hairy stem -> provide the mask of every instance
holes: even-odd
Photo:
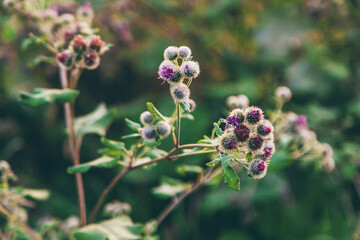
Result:
[[[195,182],[191,188],[177,197],[174,197],[170,204],[162,211],[156,220],[157,221],[157,225],[160,225],[164,220],[181,202],[188,196],[210,181],[219,174],[221,173],[221,169],[219,168],[214,172],[212,174],[212,168],[210,168],[207,174],[202,178],[201,178],[196,182]]]
[[[31,238],[32,239],[36,240],[40,240],[42,239],[40,235],[34,231],[31,227],[20,219],[19,219],[17,215],[13,213],[8,209],[1,203],[0,204],[0,212],[6,216],[12,221],[16,222],[22,230],[28,234]]]
[[[68,141],[70,153],[73,161],[74,166],[80,165],[80,147],[81,139],[77,138],[76,136],[74,124],[74,119],[73,110],[70,103],[68,102],[64,104],[65,120],[68,133]],[[86,210],[85,197],[83,181],[81,173],[76,173],[75,176],[76,181],[79,205],[80,215],[80,222],[81,226],[86,225]],[[67,71],[64,67],[60,66],[60,77],[63,90],[68,87]]]
[[[170,158],[174,153],[181,149],[198,147],[207,148],[212,148],[216,147],[216,145],[204,144],[187,144],[181,146],[175,147],[169,151],[166,155],[162,157],[156,158],[148,162],[145,162],[137,164],[133,164],[129,165],[124,169],[117,175],[115,177],[105,189],[101,195],[100,196],[91,214],[89,219],[89,223],[92,223],[95,219],[99,210],[106,198],[112,190],[123,177],[129,172],[137,168],[152,164],[158,162],[166,160],[174,160]],[[202,151],[201,154],[210,153],[210,149],[209,151]],[[194,151],[192,155],[193,155],[197,154]],[[186,156],[190,156],[189,152]],[[211,152],[215,152],[212,149]]]
[[[176,115],[177,119],[176,123],[177,121],[177,126],[176,128],[177,132],[176,136],[177,136],[176,146],[174,147],[179,147],[180,145],[180,105],[178,102],[176,105]]]

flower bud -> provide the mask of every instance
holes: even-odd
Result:
[[[275,90],[275,94],[276,98],[282,101],[286,102],[290,100],[292,96],[291,90],[287,87],[285,86],[281,86],[279,87]]]
[[[253,153],[257,153],[262,150],[262,149],[264,145],[264,141],[265,141],[261,136],[257,135],[251,137],[250,138],[247,145],[248,146],[248,150]]]
[[[247,126],[243,124],[240,124],[236,126],[234,132],[236,136],[238,141],[240,142],[244,142],[248,140],[250,135],[250,130]]]
[[[141,134],[142,138],[146,141],[150,141],[148,142],[154,141],[157,136],[157,134],[156,130],[153,126],[149,125],[141,129]]]
[[[143,125],[145,125],[152,124],[154,121],[155,120],[153,116],[149,111],[147,111],[143,112],[140,116],[140,120]]]
[[[266,175],[267,171],[267,167],[268,167],[266,162],[259,159],[254,158],[251,162],[248,171],[248,175],[253,178],[256,179],[260,179],[264,177]]]
[[[190,57],[191,55],[191,49],[189,47],[185,46],[182,46],[178,48],[178,54],[180,58],[186,59]]]
[[[88,70],[92,70],[97,68],[99,66],[100,62],[100,58],[98,54],[94,52],[86,52],[84,55],[84,62],[85,66]]]
[[[186,61],[181,65],[180,70],[182,75],[187,78],[197,78],[200,73],[200,68],[198,62],[192,61]]]
[[[93,35],[91,38],[89,48],[94,51],[99,52],[100,52],[101,49],[104,45],[105,47],[105,43],[101,38],[101,36],[97,35]]]
[[[159,121],[156,125],[157,130],[158,134],[162,137],[167,137],[171,132],[171,126],[165,121]]]
[[[178,48],[174,46],[170,46],[166,48],[164,52],[164,59],[167,60],[173,61],[177,59],[178,55]]]
[[[194,100],[190,99],[188,100],[187,101],[188,105],[189,103],[189,111],[192,112],[196,109],[196,104]]]
[[[265,119],[266,120],[262,120],[257,127],[257,133],[262,136],[267,136],[274,131],[274,130],[273,126],[271,122]]]
[[[73,39],[72,43],[72,47],[75,52],[77,53],[81,53],[85,51],[87,47],[87,42],[83,36],[81,35],[76,35]]]
[[[57,54],[57,58],[56,56],[57,61],[67,68],[69,68],[73,65],[75,58],[73,52],[70,50],[66,50]]]
[[[177,83],[181,81],[182,77],[180,70],[181,69],[172,62],[168,60],[165,60],[160,64],[158,72],[159,77],[157,78],[164,80],[162,84],[166,81],[171,84],[173,84]]]
[[[228,153],[234,152],[237,148],[238,140],[237,142],[237,137],[232,133],[225,133],[219,137],[219,149],[221,152]]]
[[[261,109],[257,107],[250,107],[245,110],[245,114],[247,122],[251,125],[254,125],[260,122],[263,118],[263,113],[262,109]]]
[[[190,91],[186,84],[181,83],[179,84],[173,85],[172,89],[171,90],[171,94],[175,102],[178,103],[183,101],[187,101],[188,100],[190,95]]]

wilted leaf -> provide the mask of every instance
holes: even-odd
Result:
[[[119,158],[114,158],[106,156],[104,156],[89,162],[81,164],[77,166],[73,166],[68,168],[67,171],[69,174],[78,173],[76,172],[83,173],[89,171],[90,168],[93,167],[99,167],[110,168],[115,166],[118,164]]]
[[[93,133],[98,135],[103,136],[106,134],[106,130],[115,117],[115,110],[113,109],[108,110],[104,104],[100,104],[94,111],[84,116],[76,118],[75,122],[75,126],[76,134],[79,136],[83,136],[87,134]]]
[[[30,107],[37,107],[47,103],[57,103],[62,104],[70,101],[77,97],[79,93],[79,91],[71,89],[51,89],[39,88],[35,88],[33,92],[35,93],[28,93],[24,92],[20,93],[20,102]]]

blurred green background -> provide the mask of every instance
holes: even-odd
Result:
[[[307,115],[310,127],[317,132],[319,141],[329,143],[334,149],[336,169],[329,175],[280,151],[273,157],[272,170],[262,181],[255,181],[247,177],[245,171],[241,177],[241,189],[238,194],[222,184],[217,188],[204,188],[191,196],[169,216],[159,230],[162,239],[214,239],[229,240],[236,239],[319,240],[350,239],[356,229],[359,214],[360,176],[359,172],[360,154],[359,146],[360,134],[360,55],[360,0],[181,0],[134,0],[102,1],[91,1],[96,12],[95,23],[105,41],[113,43],[114,47],[103,56],[100,67],[94,71],[85,71],[79,83],[80,95],[76,103],[76,114],[82,115],[92,111],[100,101],[117,109],[118,114],[107,135],[111,139],[119,140],[122,135],[129,133],[124,121],[125,117],[137,121],[141,112],[146,109],[145,101],[152,101],[165,114],[172,114],[173,104],[166,85],[161,86],[161,80],[157,79],[157,69],[162,59],[163,50],[170,45],[191,47],[195,61],[199,61],[202,73],[192,84],[192,97],[197,103],[195,121],[183,120],[182,143],[194,142],[211,131],[212,123],[226,114],[225,100],[228,95],[247,94],[251,104],[259,106],[267,111],[274,107],[273,93],[277,86],[286,85],[293,91],[293,99],[285,106],[285,110]],[[30,211],[30,225],[35,226],[38,219],[47,215],[62,219],[78,213],[74,177],[66,174],[66,168],[72,164],[67,160],[62,106],[48,105],[34,110],[18,104],[18,95],[21,90],[30,91],[35,87],[60,87],[57,69],[47,63],[32,67],[28,64],[40,53],[47,54],[41,45],[22,50],[21,43],[33,29],[25,20],[0,9],[0,159],[8,160],[19,178],[18,184],[26,187],[51,189],[51,198]],[[108,201],[117,199],[131,204],[133,210],[131,216],[135,222],[144,222],[155,217],[170,202],[152,197],[151,188],[158,185],[160,175],[177,176],[174,165],[181,163],[205,164],[207,158],[187,158],[174,163],[162,163],[149,171],[135,170],[118,185]],[[84,175],[88,211],[94,204],[99,194],[116,173],[116,169],[94,169]],[[83,162],[95,159],[101,146],[99,136],[86,136],[80,156]],[[74,4],[62,1],[63,9],[71,9]],[[171,146],[171,138],[161,146],[168,150]]]

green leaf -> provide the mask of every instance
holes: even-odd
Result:
[[[140,240],[141,236],[134,231],[134,226],[139,227],[134,225],[130,217],[124,215],[119,217],[109,220],[101,222],[97,224],[92,224],[88,225],[73,233],[76,240]]]
[[[141,135],[138,133],[133,133],[135,134],[131,134],[123,136],[122,139],[126,139],[138,137]]]
[[[220,128],[218,124],[215,122],[213,123],[216,135],[220,136],[221,134],[222,136],[223,132]]]
[[[123,150],[125,146],[125,143],[123,142],[118,141],[110,140],[106,138],[102,138],[101,141],[105,147],[106,147],[112,150]]]
[[[126,118],[125,119],[126,123],[130,129],[132,129],[134,131],[138,131],[141,126],[140,124],[132,121]]]
[[[183,113],[182,115],[181,113],[181,118],[188,119],[192,121],[194,120],[194,116],[192,114],[188,113]]]
[[[92,161],[78,165],[79,166],[74,166],[67,168],[67,172],[70,174],[79,173],[83,173],[89,171],[90,168],[93,167],[100,167],[111,168],[117,165],[119,160],[119,158],[115,158],[104,156],[102,157],[101,157]]]
[[[180,105],[182,108],[186,113],[190,113],[190,104],[186,102],[181,102]]]
[[[70,101],[77,97],[79,93],[79,91],[71,89],[51,89],[39,88],[35,88],[33,92],[35,92],[33,94],[24,92],[20,93],[20,102],[25,105],[31,107],[37,107],[43,105],[47,103],[57,103],[62,104]]]
[[[251,162],[253,157],[252,158],[252,154],[250,152],[246,154],[245,158],[247,162]]]
[[[149,157],[152,159],[161,157],[165,156],[168,152],[165,151],[157,148],[154,148],[150,150],[143,155]]]
[[[208,166],[213,167],[217,165],[220,161],[220,156],[217,156],[216,159],[213,160],[205,164]]]
[[[90,133],[97,134],[101,136],[104,136],[108,127],[113,120],[115,116],[116,113],[114,109],[112,109],[108,110],[105,105],[106,104],[100,104],[94,111],[84,116],[76,118],[75,123],[75,130],[77,135],[79,136],[83,136]]]
[[[41,43],[41,40],[43,39],[39,38],[38,38],[34,36],[30,36],[30,37],[24,39],[21,44],[21,48],[22,50],[26,50],[29,46],[33,44],[37,44]]]
[[[220,157],[222,165],[222,169],[224,180],[224,182],[228,184],[229,187],[236,191],[239,191],[240,189],[240,180],[233,169],[230,165],[232,162],[232,158],[230,155],[226,154],[222,154],[222,156]]]
[[[200,167],[195,165],[181,165],[177,167],[177,172],[183,175],[184,175],[188,173],[195,173],[201,175],[203,175],[203,168]]]
[[[149,112],[159,120],[163,120],[164,121],[169,122],[167,118],[160,113],[151,102],[147,102],[147,107]]]
[[[31,61],[29,64],[30,67],[34,67],[41,63],[48,63],[52,64],[56,63],[56,61],[54,57],[45,56],[41,55],[38,56],[32,60]]]
[[[189,184],[184,183],[181,181],[180,180],[167,177],[163,177],[162,179],[162,183],[160,186],[153,188],[153,191],[152,191],[154,195],[160,198],[167,198],[176,196],[176,195],[185,191],[191,187],[191,185]]]

